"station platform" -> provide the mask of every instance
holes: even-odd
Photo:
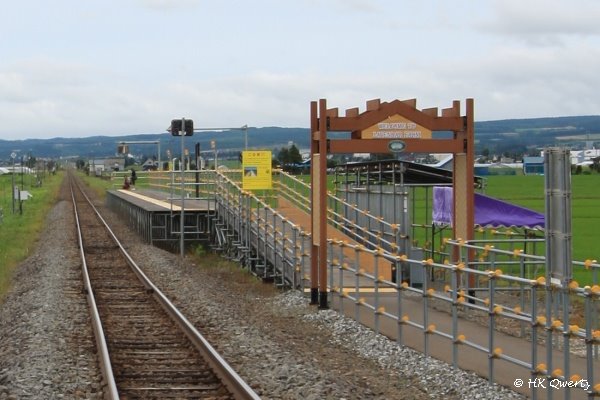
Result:
[[[181,211],[181,205],[182,201],[178,193],[174,193],[172,197],[170,193],[161,191],[148,189],[134,190],[119,189],[108,192],[115,196],[131,203],[147,211],[157,212],[166,211]],[[185,198],[184,203],[185,211],[196,212],[214,210],[214,201]]]
[[[176,247],[180,237],[181,227],[181,213],[182,199],[168,192],[146,189],[131,190],[120,189],[107,191],[106,203],[108,207],[122,217],[147,243],[168,249]],[[210,219],[214,214],[216,201],[212,200],[186,198],[183,202],[184,210],[184,239],[185,243],[198,242],[210,242]]]

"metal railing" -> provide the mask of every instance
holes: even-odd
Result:
[[[529,370],[533,379],[540,377],[556,381],[561,387],[575,381],[590,383],[574,387],[591,396],[600,394],[600,382],[595,380],[600,340],[598,317],[600,310],[600,287],[597,280],[600,264],[590,260],[573,264],[593,271],[593,284],[581,287],[574,281],[566,288],[547,283],[543,277],[532,279],[507,275],[497,267],[495,256],[509,256],[523,259],[533,257],[520,252],[510,253],[506,251],[449,240],[448,244],[457,248],[462,256],[454,263],[436,263],[432,259],[415,260],[403,255],[393,257],[380,250],[370,250],[362,246],[330,241],[330,254],[335,254],[338,247],[349,247],[357,253],[368,252],[377,257],[372,274],[334,257],[328,265],[330,275],[338,274],[337,283],[331,287],[332,294],[339,299],[339,309],[343,310],[347,301],[354,305],[354,319],[360,320],[362,312],[370,313],[373,317],[375,329],[379,333],[382,318],[387,318],[398,324],[396,336],[399,344],[404,344],[405,330],[410,327],[422,333],[424,354],[429,355],[432,335],[447,339],[452,348],[452,365],[457,367],[461,346],[467,346],[488,356],[488,378],[491,384],[495,381],[494,368],[499,359]],[[396,268],[398,284],[380,277],[377,265],[384,259],[400,264],[409,264],[422,267],[425,276],[433,276],[436,271],[442,271],[448,279],[443,287],[434,285],[426,278],[422,288],[411,287],[402,277],[402,268]],[[500,328],[499,319],[503,319],[502,326],[518,325],[515,335],[530,343],[529,354],[511,353],[510,349],[504,349],[495,344]],[[486,319],[488,336],[485,342],[469,340],[469,332],[459,330],[459,314],[467,318],[475,313]],[[471,263],[466,256],[468,248],[488,252],[490,261],[486,270],[477,269],[478,263]],[[434,303],[449,314],[452,322],[449,331],[437,325],[430,318]],[[406,304],[411,295],[421,299],[421,321],[413,321],[406,311],[406,307],[414,307],[414,302]],[[585,367],[575,369],[571,352],[574,343],[584,349]],[[359,276],[372,282],[374,295],[367,297],[363,294],[364,287],[358,284]],[[479,290],[486,289],[477,296],[470,294],[467,277],[475,275]],[[384,298],[389,299],[390,295],[396,298],[394,311],[388,311],[381,305]],[[345,271],[356,275],[356,284],[347,286],[344,280]],[[579,304],[583,310],[581,316],[572,316],[571,304]],[[517,287],[516,291],[508,295],[504,294],[507,287]],[[537,398],[537,390],[532,387],[532,397]],[[384,289],[394,289],[391,295]],[[568,390],[564,398],[571,398]],[[559,358],[564,360],[558,365]]]
[[[444,239],[441,262],[435,262],[432,256],[421,259],[412,258],[409,246],[402,242],[401,227],[387,222],[330,193],[328,207],[328,223],[365,241],[359,244],[346,240],[328,239],[328,259],[330,302],[338,305],[340,310],[351,307],[357,320],[366,314],[373,319],[375,330],[379,333],[383,319],[391,320],[398,326],[395,335],[399,344],[405,344],[407,330],[421,333],[424,354],[432,354],[432,337],[443,338],[452,348],[452,365],[458,366],[462,347],[473,349],[487,358],[487,376],[491,383],[496,381],[495,370],[499,361],[507,362],[528,371],[532,378],[554,379],[562,385],[582,379],[591,385],[586,387],[577,386],[565,392],[565,398],[570,398],[571,390],[593,396],[600,395],[600,381],[597,377],[600,328],[598,321],[600,294],[599,277],[600,265],[594,260],[573,263],[575,268],[589,271],[592,283],[581,287],[574,281],[565,288],[545,281],[539,274],[545,267],[545,257],[524,253],[511,235],[501,233],[469,243],[455,239]],[[307,184],[288,174],[279,171],[273,190],[258,195],[242,190],[240,171],[212,172],[203,176],[206,194],[215,200],[212,229],[214,247],[252,272],[279,285],[303,290],[311,285],[308,270],[310,263],[310,233],[288,219],[275,208],[279,195],[306,212],[310,203]],[[524,355],[499,345],[499,337],[508,331],[511,335],[528,344],[529,350]],[[464,320],[475,320],[487,332],[485,340],[475,340],[462,328]],[[409,284],[408,270],[419,270],[424,278],[420,287]],[[433,310],[444,312],[451,322],[446,328],[436,322]],[[347,216],[353,213],[370,220],[371,230]],[[358,261],[363,252],[373,257],[373,265],[367,268]],[[170,188],[173,184],[166,176],[155,181],[157,187]],[[569,355],[576,347],[584,358],[583,364]],[[409,317],[410,312],[416,312],[414,299],[418,299],[418,318]],[[532,387],[531,394],[535,399],[540,391]],[[189,191],[194,192],[196,183],[190,182]],[[352,212],[337,212],[345,206]],[[530,246],[535,246],[541,240],[533,239]],[[392,264],[392,276],[385,270]],[[383,235],[386,229],[394,235]]]

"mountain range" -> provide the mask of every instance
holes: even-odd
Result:
[[[475,122],[476,152],[487,150],[490,154],[501,154],[505,153],[518,154],[533,153],[546,146],[565,146],[573,148],[582,148],[586,145],[600,145],[600,116],[581,116],[523,119],[513,119]],[[119,136],[90,136],[78,138],[65,138],[10,140],[0,140],[0,161],[7,162],[12,152],[44,158],[56,158],[77,157],[86,158],[115,156],[119,142],[160,141],[162,158],[166,157],[167,150],[176,156],[180,151],[180,137],[171,136],[168,132],[158,134],[134,134]],[[277,149],[288,146],[291,141],[300,149],[307,149],[309,145],[309,128],[263,127],[261,128],[249,128],[246,132],[249,149]],[[244,131],[200,132],[184,138],[186,147],[193,150],[195,144],[199,142],[201,151],[211,150],[212,142],[219,151],[238,151],[243,150],[246,138]],[[157,145],[130,143],[128,152],[134,154],[153,155],[157,153]]]

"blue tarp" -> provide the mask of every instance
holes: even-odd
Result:
[[[520,227],[532,229],[537,228],[542,230],[545,226],[544,215],[529,209],[508,203],[491,197],[476,193],[475,196],[475,224],[482,227]],[[452,225],[453,215],[453,189],[450,187],[434,187],[433,194],[433,224],[441,224]]]

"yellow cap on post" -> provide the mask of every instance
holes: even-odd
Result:
[[[547,369],[547,368],[546,364],[542,363],[539,363],[536,367],[535,372],[540,373],[545,373]]]
[[[554,377],[559,377],[563,375],[563,371],[559,368],[557,368],[553,370],[551,375]]]

